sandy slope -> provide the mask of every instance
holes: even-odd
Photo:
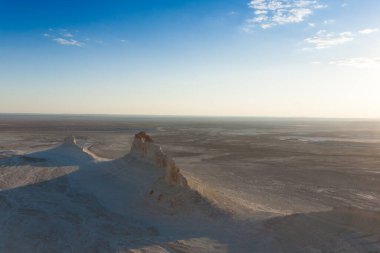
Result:
[[[240,203],[227,195],[223,195],[192,178],[184,178],[173,161],[147,135],[136,135],[130,154],[116,160],[104,160],[78,147],[73,138],[67,138],[63,144],[49,150],[23,155],[18,155],[0,159],[1,172],[0,177],[0,252],[380,252],[380,213],[345,207],[322,212],[282,215],[266,210],[255,211]]]

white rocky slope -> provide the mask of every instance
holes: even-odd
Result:
[[[256,219],[255,213],[245,220],[226,211],[223,200],[214,201],[206,198],[190,187],[191,183],[183,176],[173,160],[145,133],[139,133],[135,137],[130,153],[118,160],[108,161],[97,160],[77,146],[73,137],[67,138],[63,144],[52,149],[22,156],[0,159],[1,171],[0,178],[13,183],[0,184],[0,252],[380,252],[380,216],[378,212],[360,210],[353,208],[340,208],[325,212],[289,215],[265,219]],[[51,177],[33,177],[33,169]],[[241,207],[236,203],[235,210]]]
[[[156,166],[165,170],[165,179],[167,183],[173,185],[177,185],[187,187],[187,182],[185,178],[180,172],[173,159],[163,152],[161,146],[157,145],[153,142],[152,138],[144,132],[139,132],[141,133],[136,134],[130,151],[129,156],[132,156],[152,164],[154,166]]]
[[[160,148],[151,142],[146,142],[150,137],[141,133],[136,138],[130,153],[121,159],[106,162],[97,160],[77,146],[73,137],[66,138],[63,144],[49,150],[1,159],[1,179],[5,180],[0,186],[0,252],[128,252],[134,248],[133,252],[147,249],[152,252],[174,252],[178,251],[185,252],[211,252],[226,252],[226,246],[213,238],[218,232],[218,225],[199,230],[202,223],[209,223],[217,215],[224,215],[223,213],[187,186],[186,180],[180,173],[173,160],[164,154]],[[46,177],[37,177],[38,172]],[[206,238],[197,238],[202,235]]]

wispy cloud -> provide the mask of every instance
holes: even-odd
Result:
[[[292,23],[298,23],[304,21],[306,17],[312,14],[314,10],[324,8],[327,6],[320,4],[318,0],[251,0],[248,5],[250,9],[254,10],[254,17],[247,20],[245,25],[244,30],[248,31],[257,26],[266,29],[278,25],[282,25]]]
[[[71,38],[74,37],[72,33],[67,33],[69,32],[65,33],[62,33],[62,36]]]
[[[74,35],[66,30],[59,30],[49,29],[49,33],[44,33],[43,36],[50,39],[55,42],[61,45],[68,46],[74,46],[81,47],[85,45],[86,44],[76,39],[74,39]]]
[[[361,34],[371,34],[377,32],[379,32],[379,29],[377,28],[366,28],[368,29],[364,29],[358,32]]]
[[[75,46],[82,47],[84,44],[76,40],[72,39],[59,38],[55,38],[52,40],[58,43],[58,44],[70,46]]]
[[[326,19],[328,20],[324,20],[323,23],[323,24],[327,25],[334,24],[336,21],[333,19]]]
[[[312,45],[316,49],[324,49],[339,45],[344,44],[353,40],[355,35],[354,34],[350,32],[334,33],[329,33],[325,30],[321,30],[317,32],[317,34],[311,37],[305,39],[305,43],[306,42]]]
[[[378,32],[380,31],[378,28],[369,28],[355,32],[342,32],[340,33],[328,32],[325,30],[321,30],[317,32],[314,36],[306,38],[304,41],[309,44],[311,44],[314,49],[325,49],[330,48],[334,46],[341,45],[349,42],[355,39],[355,37],[359,36],[360,35],[366,35]]]
[[[233,16],[237,15],[237,12],[235,11],[229,11],[227,14],[227,16]]]
[[[348,67],[365,68],[380,68],[380,57],[376,58],[371,58],[361,57],[359,58],[350,58],[346,59],[334,60],[329,62],[330,65],[344,66]]]

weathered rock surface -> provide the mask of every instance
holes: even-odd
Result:
[[[149,135],[144,132],[139,132],[141,133],[136,134],[130,151],[130,155],[159,167],[165,170],[165,178],[167,183],[175,185],[187,186],[188,185],[185,177],[180,173],[180,169],[175,164],[174,160],[164,153],[161,146],[155,144],[153,140]]]
[[[66,137],[65,136],[64,143],[65,144],[71,144],[76,145],[76,140],[74,136],[70,135]]]

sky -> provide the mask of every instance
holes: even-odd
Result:
[[[0,113],[97,114],[231,116],[380,118],[380,1],[376,0],[129,0],[33,0],[0,0]]]

